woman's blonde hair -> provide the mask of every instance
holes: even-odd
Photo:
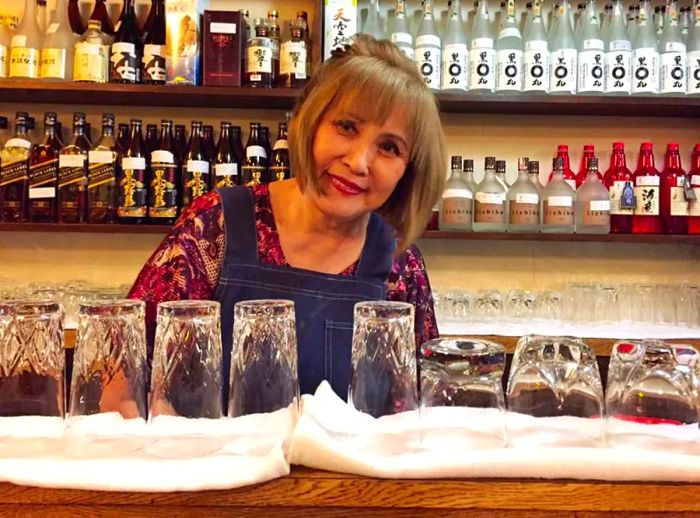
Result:
[[[401,252],[415,241],[424,229],[430,217],[432,209],[440,199],[446,176],[446,160],[443,133],[435,98],[424,82],[414,62],[406,57],[400,49],[387,40],[378,41],[367,35],[357,35],[351,45],[324,63],[306,86],[295,107],[289,130],[289,142],[291,167],[302,192],[308,185],[318,194],[323,194],[313,160],[313,141],[324,114],[332,107],[347,108],[366,120],[383,124],[397,107],[407,120],[407,137],[410,154],[406,171],[391,195],[378,211],[390,225],[396,229],[399,242],[397,252]]]

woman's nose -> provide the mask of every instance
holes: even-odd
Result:
[[[360,141],[356,141],[352,146],[347,155],[347,163],[350,168],[352,173],[360,176],[364,176],[368,174],[368,169],[373,156],[373,151],[372,146],[368,143]]]

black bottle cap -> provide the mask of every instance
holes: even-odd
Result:
[[[485,157],[485,169],[495,169],[496,160],[495,157]]]
[[[7,129],[8,127],[8,121],[7,117],[4,116],[0,116],[0,129]]]
[[[44,125],[47,126],[52,126],[56,124],[57,120],[57,114],[54,112],[46,112],[44,115]]]
[[[506,169],[506,162],[503,160],[498,160],[495,162],[496,172],[499,173],[505,173]]]
[[[146,125],[147,132],[148,131],[156,131],[158,126],[156,125],[158,124],[152,124],[150,123]]]
[[[26,121],[27,129],[31,130],[35,129],[35,118],[30,116],[29,115],[26,119]]]
[[[466,172],[473,172],[474,170],[474,163],[473,159],[464,159],[463,164],[463,171]]]
[[[528,173],[533,174],[539,174],[539,162],[537,161],[529,161],[528,164]]]
[[[160,121],[162,126],[172,125],[172,120],[166,119],[161,119],[161,121]]]
[[[103,113],[102,116],[102,125],[105,126],[112,127],[113,129],[115,122],[115,118],[114,114],[110,113]]]
[[[518,171],[527,170],[529,161],[529,157],[520,157],[518,160]]]
[[[596,157],[592,157],[587,159],[587,166],[589,170],[598,170],[598,160]]]
[[[142,124],[142,120],[138,119],[131,119],[130,122],[133,125],[140,125]]]
[[[462,164],[462,157],[456,155],[451,157],[451,169],[455,170],[456,169],[461,170]]]
[[[553,167],[555,170],[559,169],[563,169],[563,163],[564,165],[563,158],[561,157],[555,157],[553,160]]]

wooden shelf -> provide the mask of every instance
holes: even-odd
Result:
[[[0,101],[8,103],[34,103],[84,105],[101,105],[218,108],[275,109],[292,109],[299,93],[299,89],[258,89],[246,88],[171,86],[68,83],[23,82],[0,82]],[[655,117],[700,117],[700,98],[638,97],[501,95],[483,95],[438,93],[437,98],[442,112],[536,115],[636,116]]]

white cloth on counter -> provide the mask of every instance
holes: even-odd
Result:
[[[604,423],[601,419],[553,418],[541,419],[509,412],[504,418],[508,425],[509,447],[498,447],[499,441],[487,438],[482,444],[471,444],[471,448],[458,446],[461,439],[470,442],[469,421],[493,421],[499,413],[493,410],[459,409],[450,420],[445,415],[431,424],[432,441],[421,443],[421,423],[418,411],[375,419],[356,411],[336,396],[328,384],[324,381],[314,395],[303,396],[301,414],[292,436],[289,449],[290,463],[321,469],[382,478],[494,478],[593,479],[613,481],[673,481],[700,482],[700,456],[690,453],[700,453],[697,441],[689,440],[697,437],[697,426],[679,426],[668,439],[677,438],[675,445],[663,450],[653,450],[641,447],[613,448],[605,446],[601,438],[595,439]],[[651,426],[627,422],[628,429],[641,436]],[[545,441],[560,447],[541,446]],[[458,430],[466,430],[461,437]]]
[[[291,407],[267,414],[259,414],[230,419],[191,419],[165,416],[157,418],[147,425],[141,420],[123,420],[117,412],[80,418],[78,423],[67,420],[65,429],[44,428],[46,417],[0,418],[0,481],[32,486],[97,490],[151,492],[191,491],[234,488],[266,481],[287,475],[291,469],[285,455],[288,440],[297,417],[296,409]],[[41,445],[51,444],[48,450]],[[46,429],[46,434],[36,433]]]

